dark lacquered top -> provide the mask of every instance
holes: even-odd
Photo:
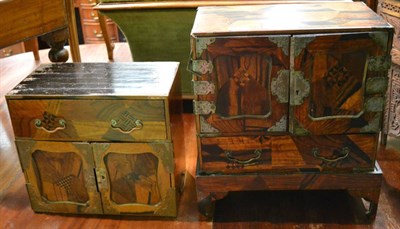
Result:
[[[45,64],[40,66],[5,96],[9,99],[18,98],[36,98],[40,97],[49,98],[84,97],[82,98],[96,97],[100,96],[121,97],[125,98],[130,97],[155,98],[168,96],[170,92],[179,64],[178,62],[126,62],[121,63],[77,63]]]
[[[283,33],[293,34],[335,32],[353,32],[393,28],[389,24],[362,2],[319,2],[321,3],[299,4],[278,4],[260,5],[209,7],[199,7],[191,34],[197,36],[249,35],[262,34],[285,34]]]

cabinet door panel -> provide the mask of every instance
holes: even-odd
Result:
[[[380,121],[384,103],[384,96],[387,86],[387,70],[390,65],[388,61],[388,32],[372,32],[370,33],[333,34],[309,35],[300,35],[292,37],[292,61],[290,101],[293,118],[291,124],[291,132],[297,135],[310,134],[370,133],[375,133],[379,131],[381,125]]]
[[[283,36],[255,37],[234,37],[200,38],[194,39],[195,45],[195,51],[192,62],[192,69],[195,73],[194,92],[197,96],[197,101],[194,102],[194,112],[200,116],[201,133],[232,133],[255,132],[282,132],[287,131],[288,96],[289,64],[289,36]]]
[[[103,206],[105,214],[117,214],[124,213],[154,215],[167,216],[176,216],[176,206],[175,187],[173,174],[174,168],[171,144],[167,143],[163,144],[153,143],[113,143],[109,144],[105,143],[103,144],[93,144],[93,148],[95,157],[97,179],[103,202]]]
[[[38,212],[73,213],[90,213],[97,214],[102,213],[101,200],[96,187],[94,173],[94,162],[89,144],[79,143],[43,142],[17,140],[16,143],[22,167],[25,174],[27,187],[33,209]]]

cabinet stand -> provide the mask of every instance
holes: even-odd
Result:
[[[374,171],[367,173],[308,173],[276,174],[269,173],[261,174],[225,175],[203,175],[196,171],[197,198],[199,206],[199,211],[208,218],[213,218],[215,201],[223,198],[231,191],[248,191],[271,190],[347,190],[351,196],[365,200],[369,206],[364,206],[365,210],[365,214],[370,221],[374,220],[377,210],[382,180],[382,172],[377,162]]]

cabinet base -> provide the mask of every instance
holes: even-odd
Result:
[[[374,220],[376,215],[382,181],[383,177],[382,172],[377,162],[374,171],[359,173],[304,173],[282,174],[262,173],[264,174],[220,175],[206,175],[196,174],[197,197],[199,210],[202,214],[209,218],[213,218],[215,201],[223,198],[231,191],[248,191],[271,190],[347,190],[349,194],[357,198],[363,199],[368,204],[364,207],[366,215],[370,221]]]

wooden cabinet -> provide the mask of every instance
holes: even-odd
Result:
[[[85,44],[104,43],[104,37],[103,32],[100,25],[98,12],[92,8],[96,5],[96,0],[79,0],[79,12],[81,20],[82,32]],[[109,18],[105,18],[105,23],[110,41],[113,42],[119,42],[118,28],[115,23],[110,20]]]
[[[37,212],[100,214],[130,214],[164,216],[176,216],[178,191],[182,173],[185,167],[181,147],[183,140],[180,131],[179,87],[174,83],[178,62],[154,63],[96,64],[65,64],[43,65],[13,89],[6,97],[16,139],[16,143],[32,207]]]
[[[199,203],[204,214],[211,215],[210,204],[230,191],[273,189],[347,189],[351,194],[368,199],[371,203],[366,212],[371,216],[375,215],[379,196],[381,177],[376,161],[376,153],[384,107],[384,99],[388,83],[387,72],[390,67],[390,56],[393,28],[362,3],[337,3],[271,5],[253,6],[200,7],[191,34],[192,58],[189,66],[193,73],[194,111],[197,117],[199,159],[196,178]],[[367,176],[372,180],[369,184],[359,184]],[[329,182],[330,175],[338,178]],[[310,173],[314,178],[309,181]]]

